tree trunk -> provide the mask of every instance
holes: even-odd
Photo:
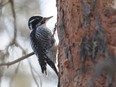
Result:
[[[116,68],[111,68],[116,65],[116,14],[116,10],[111,7],[112,3],[111,0],[57,0],[58,19],[57,26],[59,41],[59,51],[58,58],[59,66],[58,64],[59,69],[60,83],[60,87],[116,87],[116,77],[115,79],[116,74],[113,72],[116,72]],[[106,67],[110,67],[107,71]],[[114,60],[112,62],[111,58],[112,59]],[[111,66],[109,65],[114,64]]]

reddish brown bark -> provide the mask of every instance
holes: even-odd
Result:
[[[100,14],[101,24],[103,28],[106,40],[105,41],[107,45],[109,52],[114,56],[116,56],[116,10],[111,7],[112,2],[110,1],[112,0],[96,0],[95,4],[92,9],[90,14],[89,14],[88,18],[85,17],[85,13],[84,13],[82,4],[82,0],[59,0],[57,1],[58,13],[58,24],[57,22],[58,30],[58,34],[60,43],[59,44],[59,52],[58,56],[59,64],[60,84],[61,87],[92,87],[94,82],[94,87],[107,87],[107,75],[102,73],[99,75],[102,75],[93,82],[92,80],[94,72],[93,70],[95,67],[95,62],[94,64],[90,57],[87,57],[84,63],[85,65],[85,72],[82,71],[84,70],[81,70],[83,66],[82,62],[80,60],[80,45],[82,41],[82,39],[84,35],[88,38],[90,38],[92,34],[94,34],[96,31],[96,14]],[[97,64],[98,64],[104,60],[104,55],[102,55],[97,58]],[[91,4],[91,0],[87,0],[87,4],[89,5]],[[113,84],[115,80],[116,79],[113,79]],[[88,21],[90,18],[90,22]]]

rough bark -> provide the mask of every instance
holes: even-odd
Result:
[[[58,19],[57,26],[59,41],[59,51],[58,58],[59,66],[58,64],[59,69],[60,81],[60,86],[63,87],[116,87],[116,83],[115,85],[116,80],[114,74],[106,72],[102,73],[103,67],[107,67],[104,63],[104,61],[108,62],[109,60],[107,59],[115,59],[116,55],[116,10],[111,7],[112,3],[111,0],[57,0]],[[116,68],[114,67],[113,67],[112,72],[116,72]],[[116,66],[115,65],[116,61],[114,60],[115,61],[113,66]],[[112,61],[111,64],[113,64]]]

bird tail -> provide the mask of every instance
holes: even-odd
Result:
[[[47,65],[45,61],[39,61],[39,62],[41,69],[41,70],[44,75],[44,72],[47,76],[46,65]]]
[[[44,72],[47,76],[46,66],[47,64],[45,60],[45,55],[44,57],[45,53],[44,55],[43,51],[37,51],[39,52],[35,53],[37,55],[39,64],[40,64],[42,74],[43,73],[44,75]]]
[[[47,54],[41,51],[41,55],[38,56],[39,63],[41,67],[42,73],[45,73],[47,76],[46,66],[47,64],[54,70],[57,75],[58,75],[58,73],[55,65],[53,61],[47,57],[49,56],[45,55]]]
[[[54,70],[57,75],[58,75],[58,72],[54,63],[51,59],[47,58],[49,57],[47,55],[45,59],[47,63],[47,64]]]

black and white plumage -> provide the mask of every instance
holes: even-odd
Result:
[[[54,41],[55,41],[50,30],[46,27],[46,23],[48,19],[49,20],[51,17],[52,19],[52,16],[47,18],[39,16],[33,16],[29,19],[28,24],[28,25],[31,31],[30,35],[31,45],[34,52],[38,58],[39,63],[42,71],[42,73],[47,73],[46,70],[46,66],[47,64],[57,73],[55,74],[59,74],[57,72],[57,70],[54,63],[47,55],[47,52],[48,54],[50,48],[54,45]]]

